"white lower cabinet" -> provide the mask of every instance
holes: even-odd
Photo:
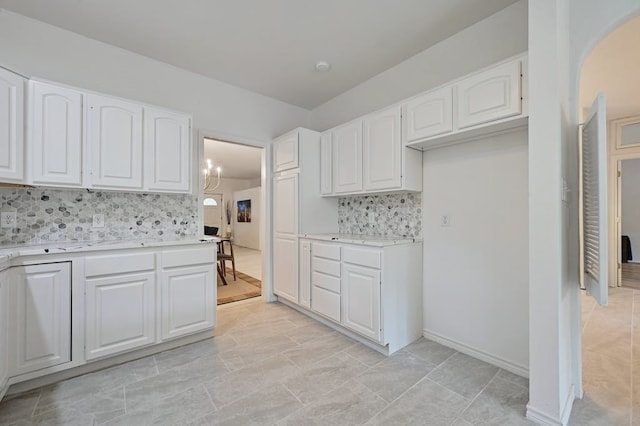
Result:
[[[87,279],[85,283],[86,289],[85,305],[86,313],[86,343],[85,357],[89,360],[126,351],[154,343],[155,339],[155,324],[156,320],[155,309],[155,272],[142,272],[97,278]]]
[[[91,256],[85,257],[85,358],[90,360],[130,350],[155,343],[156,307],[156,289],[155,254],[151,252],[120,252],[122,253]]]
[[[8,317],[7,312],[7,291],[8,287],[7,276],[8,272],[2,271],[4,272],[0,272],[0,399],[2,398],[8,377],[8,358],[7,321]]]
[[[71,358],[71,262],[62,262],[15,267],[10,271],[13,277],[11,298],[15,303],[14,310],[11,315],[9,339],[15,344],[10,344],[9,367],[12,375],[22,374],[69,362]]]
[[[307,240],[302,240],[299,242],[300,250],[300,261],[299,263],[300,267],[299,290],[299,304],[306,308],[310,308],[311,306],[311,242]]]
[[[291,236],[287,235],[281,236],[277,235],[274,239],[274,293],[279,296],[297,304],[298,302],[298,245],[297,236]]]
[[[334,242],[324,240],[300,239],[303,246],[311,242],[309,277],[300,277],[301,287],[307,278],[311,284],[310,310],[336,324],[338,330],[345,329],[373,342],[375,346],[390,354],[419,338],[422,333],[422,243],[410,242],[380,246]],[[304,266],[301,274],[308,274]]]
[[[376,341],[381,342],[381,323],[380,319],[381,313],[380,309],[381,275],[379,270],[348,264],[343,264],[342,269],[342,284],[341,301],[343,314],[342,319],[343,325],[359,333]]]

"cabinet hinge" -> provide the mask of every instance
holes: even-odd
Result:
[[[621,171],[618,170],[617,173],[617,177],[621,177]]]

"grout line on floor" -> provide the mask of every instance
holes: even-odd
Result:
[[[498,375],[501,370],[500,367],[498,370],[482,389],[476,394],[474,398],[472,398],[468,405],[462,410],[462,413],[465,413],[471,406],[476,400],[487,388],[495,379]]]

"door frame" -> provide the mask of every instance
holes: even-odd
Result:
[[[199,235],[203,235],[204,219],[204,208],[203,204],[204,195],[202,170],[206,167],[204,155],[204,139],[208,138],[262,149],[261,164],[261,194],[262,200],[260,212],[261,216],[260,225],[263,231],[263,237],[260,244],[262,255],[262,301],[267,302],[272,302],[277,300],[273,292],[272,263],[273,265],[272,240],[273,233],[272,224],[272,190],[271,181],[268,177],[272,175],[272,162],[271,141],[259,140],[209,129],[198,129],[196,148],[194,152],[196,162],[199,166],[193,182],[198,188],[197,194],[198,212],[197,224],[199,231]]]

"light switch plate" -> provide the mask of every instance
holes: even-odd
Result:
[[[4,228],[15,228],[17,225],[17,213],[14,211],[10,212],[0,212],[0,217],[1,227]]]
[[[442,215],[441,214],[440,222],[440,226],[443,227],[447,227],[451,226],[451,216],[446,214]]]

